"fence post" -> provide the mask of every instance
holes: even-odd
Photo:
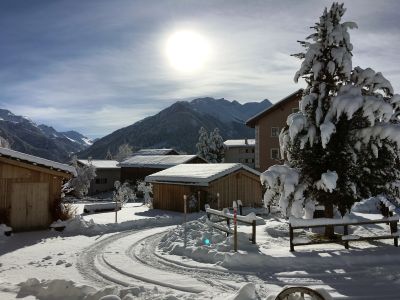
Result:
[[[234,251],[237,252],[238,243],[237,236],[237,209],[238,208],[234,207]]]
[[[398,229],[397,228],[397,221],[391,221],[390,224],[390,230],[392,235],[395,234],[397,234]],[[395,236],[393,237],[394,241],[394,246],[398,247],[398,236]]]
[[[290,223],[289,224],[290,243],[290,251],[293,252],[294,252],[293,237],[294,233],[293,235],[293,229]]]
[[[253,220],[252,223],[252,244],[256,244],[256,220]]]
[[[344,236],[347,236],[348,234],[348,225],[344,225]],[[344,243],[345,247],[345,249],[349,249],[349,243],[347,239]]]
[[[201,197],[201,193],[199,189],[198,194],[198,209],[199,213],[201,209],[201,203],[200,205],[201,200],[200,195]]]
[[[187,218],[187,195],[185,195],[183,196],[184,200],[184,245],[185,249],[187,245],[187,230],[186,226]]]

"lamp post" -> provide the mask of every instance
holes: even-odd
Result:
[[[184,202],[184,246],[186,249],[187,241],[187,230],[186,226],[187,218],[187,195],[185,195],[183,196]]]

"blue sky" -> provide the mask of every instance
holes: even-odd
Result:
[[[85,1],[37,0],[33,1],[3,0],[0,4],[0,108],[6,108],[17,114],[25,115],[37,122],[53,126],[58,130],[74,129],[92,137],[100,137],[157,112],[178,100],[189,100],[198,97],[208,96],[244,102],[269,99],[274,103],[305,84],[294,84],[293,77],[301,62],[289,55],[302,50],[296,41],[303,39],[311,33],[310,26],[317,21],[325,6],[329,6],[331,1],[314,0],[246,1],[225,0],[217,1],[193,1],[189,0],[161,1],[108,0]],[[347,9],[344,19],[358,22],[359,28],[350,32],[354,48],[353,66],[370,67],[383,73],[391,82],[396,92],[400,93],[400,1],[380,1],[352,0],[344,4]],[[166,41],[171,34],[181,30],[191,30],[200,34],[210,43],[212,54],[201,70],[189,74],[180,72],[172,68],[165,55]]]

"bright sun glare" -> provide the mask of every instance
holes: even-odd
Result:
[[[210,53],[210,47],[208,41],[202,36],[192,31],[180,31],[173,34],[168,38],[166,51],[170,64],[176,69],[180,71],[186,72],[190,72],[195,71],[199,69],[204,65],[208,58]]]

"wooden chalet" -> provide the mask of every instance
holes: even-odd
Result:
[[[88,191],[88,195],[94,195],[103,192],[114,190],[114,185],[115,181],[120,181],[121,177],[121,168],[118,161],[114,160],[87,160],[82,159],[78,160],[78,166],[87,166],[90,164],[94,166],[96,170],[96,177],[90,182],[90,186]]]
[[[135,184],[137,180],[144,180],[147,175],[153,174],[171,167],[181,164],[203,164],[208,163],[204,159],[195,155],[137,155],[129,158],[120,163],[119,165],[121,168],[121,181],[123,182],[128,181]]]
[[[208,204],[213,208],[220,209],[226,207],[232,207],[233,200],[241,200],[244,206],[260,206],[262,203],[262,189],[259,176],[259,172],[245,165],[238,163],[220,163],[218,164],[182,164],[165,170],[146,177],[146,182],[153,183],[153,204],[154,208],[184,212],[184,206],[183,198],[186,194],[189,200],[190,197],[196,197],[197,206],[191,208],[191,211],[204,209],[204,204]],[[200,199],[200,204],[197,200]]]
[[[0,222],[12,227],[14,231],[21,231],[47,228],[54,221],[52,214],[55,203],[58,203],[61,197],[61,189],[63,182],[77,175],[74,167],[4,148],[0,148]]]

